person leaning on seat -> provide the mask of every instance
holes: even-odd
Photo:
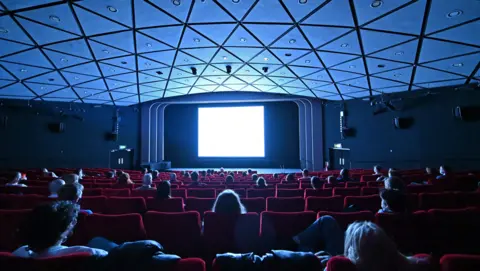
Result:
[[[71,201],[75,203],[78,203],[82,197],[84,186],[81,184],[77,182],[76,183],[70,184],[66,184],[61,187],[58,192],[58,199],[64,201]],[[90,210],[86,209],[82,209],[81,212],[84,212],[88,214],[92,214],[94,213]]]

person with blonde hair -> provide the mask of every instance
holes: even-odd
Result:
[[[212,208],[212,211],[216,213],[233,215],[240,214],[245,214],[247,211],[243,204],[241,203],[240,198],[238,194],[232,190],[226,189],[218,195]]]

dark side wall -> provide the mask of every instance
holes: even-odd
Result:
[[[3,100],[0,109],[0,168],[36,168],[45,167],[49,168],[64,167],[109,167],[109,150],[116,149],[120,144],[134,149],[135,161],[138,161],[139,141],[139,124],[140,112],[130,107],[121,107],[119,111],[121,119],[118,142],[106,140],[106,134],[112,131],[113,119],[116,108],[112,106],[95,107],[91,104],[38,102],[31,102],[29,107],[26,101]],[[54,133],[49,129],[48,124],[62,121],[66,127],[64,133]],[[8,118],[5,126],[4,117]]]
[[[452,114],[452,108],[459,106],[480,106],[480,92],[473,90],[457,90],[451,89],[432,90],[436,94],[425,96],[426,92],[413,92],[402,95],[403,99],[393,104],[404,108],[400,111],[390,112],[373,115],[373,109],[368,101],[357,100],[345,102],[345,107],[347,114],[347,126],[355,129],[355,136],[342,140],[339,129],[341,105],[328,103],[324,106],[324,139],[325,145],[324,152],[326,159],[328,156],[328,149],[332,147],[334,143],[342,143],[344,148],[350,148],[352,168],[369,168],[378,163],[385,167],[408,168],[418,168],[428,166],[450,165],[454,170],[471,169],[480,169],[480,121],[468,122],[455,119]],[[414,121],[411,127],[407,129],[395,129],[393,123],[394,117],[412,117]],[[412,98],[415,94],[416,98]]]

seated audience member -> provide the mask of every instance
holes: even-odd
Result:
[[[170,176],[170,182],[173,183],[178,182],[176,173],[171,173]]]
[[[43,177],[49,177],[58,178],[58,177],[54,172],[50,172],[45,168],[43,168],[42,171]]]
[[[212,173],[210,169],[207,170],[207,175],[208,177],[213,175],[212,174]]]
[[[381,209],[377,212],[380,213],[406,213],[408,209],[407,202],[407,198],[405,194],[397,190],[385,189],[384,189],[380,192],[381,202]]]
[[[217,197],[215,202],[211,210],[216,213],[231,215],[245,214],[247,211],[241,202],[239,197],[237,193],[230,189],[226,189],[220,193]]]
[[[130,179],[130,175],[128,173],[124,173],[118,178],[117,183],[117,185],[124,186],[128,186],[134,184],[134,182]]]
[[[5,186],[16,187],[27,187],[27,185],[23,184],[20,183],[21,179],[22,176],[20,172],[16,172],[15,174],[14,172],[13,178],[10,182],[6,183]]]
[[[182,177],[187,179],[191,178],[191,174],[189,172],[185,172]],[[193,175],[193,172],[192,173]]]
[[[450,168],[446,166],[442,165],[441,167],[440,165],[439,171],[440,175],[437,176],[436,179],[445,179],[449,177],[450,177]]]
[[[291,173],[290,174],[286,174],[288,175],[286,176],[284,181],[282,181],[282,184],[297,184],[297,181],[295,179],[295,175]]]
[[[334,185],[338,183],[337,177],[336,179],[334,176],[328,176],[327,178],[327,182],[328,184],[332,184]]]
[[[253,174],[251,177],[253,182],[257,182],[258,178],[258,175],[257,174]]]
[[[162,200],[171,198],[171,185],[169,181],[163,181],[157,184],[157,190],[156,199],[158,200]]]
[[[302,178],[299,178],[299,181],[308,181],[312,178],[309,177],[309,171],[306,169],[305,168],[302,172]]]
[[[232,171],[233,172],[230,172],[227,174],[233,177],[235,176],[235,173]]]
[[[373,169],[374,173],[373,176],[383,176],[383,173],[381,172],[382,168],[378,165],[375,165]]]
[[[319,177],[315,176],[313,176],[313,178],[312,176],[310,180],[311,184],[311,187],[316,190],[324,188],[323,187],[323,183]]]
[[[64,176],[63,177],[64,182],[65,180],[65,184],[69,184],[78,183],[79,181],[79,176],[76,174],[68,174]]]
[[[120,170],[115,172],[116,173],[116,177],[118,178],[125,173],[126,172],[124,172]]]
[[[220,168],[220,173],[224,173],[225,171],[223,167]]]
[[[144,168],[142,172],[143,175],[150,173],[149,172],[148,168]]]
[[[247,171],[248,175],[251,175],[253,173],[252,169],[248,169]]]
[[[12,254],[19,257],[28,258],[42,258],[72,254],[81,252],[96,256],[105,256],[109,253],[103,250],[82,246],[76,246],[68,247],[62,245],[74,229],[79,211],[79,206],[73,202],[69,201],[59,201],[36,207],[30,213],[25,227],[21,229],[20,233],[24,238],[26,244],[13,252]]]
[[[114,171],[110,171],[105,173],[106,178],[111,179],[115,178],[116,176],[116,175]]]
[[[58,199],[64,201],[71,201],[75,203],[78,203],[82,197],[83,192],[84,188],[82,184],[81,184],[77,182],[76,183],[70,184],[66,184],[61,187],[58,192]],[[79,210],[88,214],[94,213],[90,210]]]
[[[273,175],[273,179],[275,180],[279,180],[279,174],[278,173],[274,173]]]
[[[247,177],[248,175],[249,174],[245,171],[243,172],[242,173],[242,177]]]
[[[219,174],[219,178],[220,177],[224,178],[225,176],[225,174],[223,172]]]
[[[85,175],[83,171],[84,170],[80,168],[80,169],[75,170],[75,175],[76,173],[79,177],[79,180],[82,180]]]
[[[152,173],[152,180],[155,180],[159,177],[160,173],[158,170],[153,170]]]
[[[191,177],[192,183],[191,183],[187,186],[192,187],[206,186],[205,185],[205,183],[200,183],[198,179],[199,177],[199,176],[198,172],[195,171],[191,173]]]
[[[50,195],[47,197],[52,198],[58,198],[58,192],[63,185],[65,185],[65,181],[61,179],[55,179],[49,183],[49,189]]]
[[[263,177],[259,177],[256,182],[256,184],[254,188],[263,189],[269,188],[268,187],[268,186],[265,179]]]
[[[143,176],[142,182],[142,186],[139,187],[134,190],[152,190],[156,189],[152,187],[152,178],[153,180],[152,174],[148,173]]]
[[[385,179],[384,183],[385,189],[387,189],[396,190],[401,192],[404,193],[406,192],[406,188],[405,184],[401,178],[394,176],[393,176]]]
[[[337,179],[338,182],[349,182],[353,181],[350,177],[349,170],[344,168],[344,169],[341,170],[340,173],[339,177]]]
[[[225,183],[228,184],[233,184],[234,182],[234,177],[232,175],[228,175],[225,180]]]

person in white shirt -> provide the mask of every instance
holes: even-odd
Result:
[[[56,179],[51,182],[50,181],[49,187],[50,195],[47,197],[52,198],[58,198],[58,192],[63,185],[65,185],[65,181],[61,179]]]
[[[78,183],[80,179],[79,175],[75,174],[68,174],[63,176],[63,180],[64,180],[66,184],[71,184]]]
[[[59,201],[45,205],[41,205],[35,208],[31,213],[25,227],[21,229],[20,233],[24,238],[26,244],[13,252],[12,254],[19,257],[30,258],[42,258],[56,256],[60,256],[80,252],[88,253],[94,256],[104,256],[109,255],[107,251],[84,246],[72,246],[70,247],[62,245],[67,239],[75,227],[80,207],[75,203],[68,201]]]
[[[20,183],[22,176],[20,172],[16,172],[13,177],[12,181],[9,182],[5,184],[5,186],[9,186],[22,187],[27,187],[27,185],[23,184]]]

